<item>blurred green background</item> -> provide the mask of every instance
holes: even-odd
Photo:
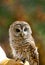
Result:
[[[10,25],[11,24],[15,21],[18,20],[22,20],[27,21],[30,25],[32,29],[33,33],[34,34],[32,34],[35,40],[35,42],[39,49],[39,53],[40,57],[39,55],[40,59],[40,62],[39,60],[40,64],[41,65],[45,65],[45,0],[0,0],[0,44],[5,51],[8,57],[11,57],[10,52],[11,54],[9,44],[9,33],[8,32]]]

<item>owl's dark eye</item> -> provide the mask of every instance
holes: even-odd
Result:
[[[25,28],[24,31],[27,31],[29,29]]]
[[[20,32],[20,30],[18,29],[16,29],[16,32]]]

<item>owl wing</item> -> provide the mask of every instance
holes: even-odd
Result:
[[[30,46],[30,55],[31,53],[30,58],[32,64],[32,60],[34,64],[32,65],[35,65],[36,62],[36,65],[39,65],[39,55],[38,50],[36,46],[35,47],[31,45]]]
[[[31,64],[33,60],[34,63],[36,62],[36,64],[37,65],[39,65],[39,57],[38,48],[36,46],[33,38],[31,34],[30,36],[30,47],[29,45],[30,52],[31,56],[30,54],[31,60]],[[35,64],[32,64],[34,65],[35,65]]]

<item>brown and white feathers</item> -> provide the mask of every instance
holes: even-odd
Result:
[[[10,25],[9,32],[9,36],[10,46],[12,50],[13,58],[15,58],[15,60],[20,59],[21,60],[25,60],[29,61],[30,65],[38,65],[39,63],[39,56],[36,45],[35,44],[34,40],[32,36],[32,31],[30,26],[27,22],[23,21],[18,21],[14,22],[14,23]]]

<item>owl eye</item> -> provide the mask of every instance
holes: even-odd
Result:
[[[18,29],[16,29],[16,32],[20,32],[20,30]]]
[[[25,28],[24,31],[27,31],[29,29]]]

